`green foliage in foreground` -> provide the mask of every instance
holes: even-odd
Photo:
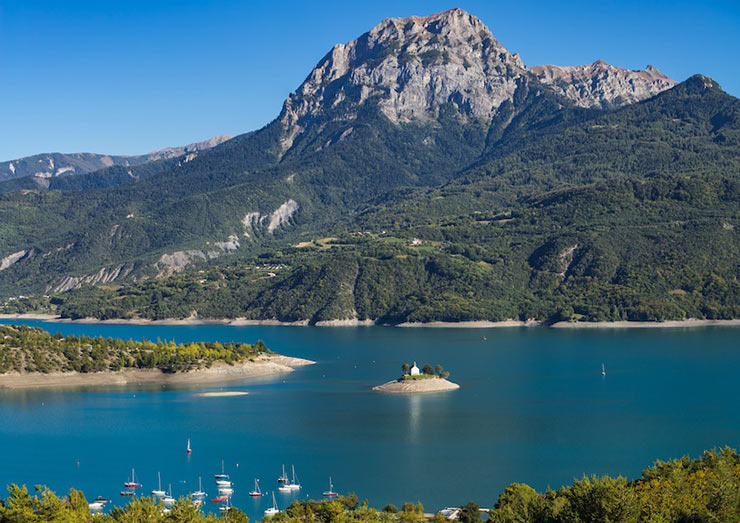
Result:
[[[556,491],[551,490],[541,493],[524,484],[511,484],[498,498],[489,515],[492,523],[543,523],[724,522],[740,521],[740,456],[734,449],[726,448],[719,451],[708,451],[699,459],[683,458],[667,462],[657,462],[633,482],[621,477],[585,477]],[[100,522],[201,523],[224,520],[247,523],[249,519],[236,508],[219,517],[205,516],[188,499],[180,499],[166,515],[151,497],[134,499],[126,507],[112,509],[109,515],[91,516],[84,495],[72,488],[64,499],[43,487],[37,487],[35,495],[31,495],[25,487],[10,485],[8,497],[0,504],[0,523],[73,522]],[[381,512],[360,502],[355,494],[333,500],[311,501],[295,501],[271,520],[275,523],[419,523],[429,521],[440,523],[447,521],[438,513],[430,518],[421,504],[404,503],[400,511],[393,505],[387,505]],[[459,520],[465,523],[480,523],[482,518],[477,504],[472,502],[460,507]]]
[[[269,351],[261,340],[253,345],[242,343],[198,342],[179,344],[172,342],[158,342],[71,336],[53,335],[39,328],[22,325],[0,325],[0,373],[17,372],[77,372],[86,373],[117,370],[124,368],[155,369],[170,373],[208,367],[217,361],[232,364],[254,358]]]

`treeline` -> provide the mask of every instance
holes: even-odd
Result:
[[[652,522],[671,523],[740,521],[740,456],[734,449],[727,448],[708,452],[698,459],[683,458],[667,462],[657,462],[643,472],[640,478],[631,481],[621,477],[584,477],[571,485],[541,493],[524,484],[512,484],[493,502],[488,518],[493,523],[625,523]],[[181,498],[166,515],[162,505],[147,497],[134,499],[126,506],[112,509],[109,514],[92,516],[83,493],[73,489],[63,498],[43,487],[37,487],[33,495],[24,487],[10,485],[8,497],[0,503],[0,523],[73,522],[103,522],[196,523],[217,521],[248,522],[246,515],[235,507],[219,517],[203,515],[189,499]],[[311,501],[296,501],[271,519],[276,523],[423,523],[431,521],[421,504],[405,503],[400,509],[390,504],[381,510],[370,507],[353,494],[333,500]],[[483,518],[476,503],[470,502],[460,507],[456,518],[463,523],[480,523]],[[435,523],[448,521],[439,512],[430,518]]]
[[[242,343],[197,342],[177,344],[173,341],[138,341],[109,338],[77,336],[64,336],[58,333],[53,335],[39,328],[22,325],[0,325],[0,374],[12,372],[22,373],[35,372],[45,373],[54,372],[72,372],[89,373],[120,370],[125,368],[158,369],[167,373],[182,372],[207,367],[217,362],[223,362],[230,365],[270,352],[261,340],[253,345]]]

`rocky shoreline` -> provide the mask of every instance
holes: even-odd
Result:
[[[571,322],[565,321],[552,324],[534,320],[521,321],[512,319],[499,321],[478,320],[454,322],[439,321],[425,322],[407,322],[393,325],[377,323],[373,320],[361,320],[353,319],[320,321],[312,324],[307,320],[288,322],[272,319],[259,320],[242,318],[205,319],[195,318],[152,320],[139,318],[135,319],[116,319],[102,320],[95,318],[70,319],[51,314],[0,314],[0,320],[34,320],[54,322],[90,324],[166,325],[171,326],[188,325],[275,326],[355,327],[360,326],[383,326],[407,328],[486,328],[537,327],[562,328],[663,328],[721,326],[740,326],[740,319],[715,320],[709,319],[696,319],[652,321],[580,322]]]
[[[216,363],[209,368],[197,369],[188,372],[164,373],[157,369],[126,369],[118,371],[87,373],[67,372],[45,373],[11,373],[0,375],[0,389],[20,389],[57,387],[104,386],[114,385],[119,386],[149,384],[190,384],[195,385],[214,384],[292,372],[297,367],[316,363],[310,360],[279,355],[261,355],[253,361],[247,361],[237,364]]]

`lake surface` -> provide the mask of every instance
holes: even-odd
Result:
[[[146,494],[156,486],[157,470],[176,497],[196,489],[199,474],[210,497],[217,495],[212,475],[220,471],[222,458],[235,484],[234,504],[255,518],[271,503],[267,498],[249,498],[255,476],[261,479],[263,492],[274,490],[282,464],[295,464],[303,489],[296,496],[276,494],[281,509],[295,496],[319,498],[331,475],[339,493],[355,492],[375,507],[420,500],[429,511],[474,500],[483,506],[492,506],[503,489],[512,482],[525,482],[538,489],[557,488],[584,474],[620,474],[633,478],[654,460],[700,454],[705,448],[740,445],[740,404],[736,385],[740,369],[740,328],[711,328],[561,330],[541,328],[467,329],[362,327],[358,328],[98,325],[23,321],[54,332],[139,339],[246,341],[264,340],[273,351],[318,361],[291,374],[218,386],[174,387],[155,386],[23,391],[0,391],[0,483],[45,484],[62,494],[72,485],[91,498],[101,495],[123,504],[120,491],[133,466]],[[443,365],[462,389],[450,392],[408,396],[386,395],[369,389],[399,375],[403,361]],[[223,390],[249,391],[245,396],[202,398],[196,393]],[[185,454],[187,437],[192,439],[193,454]],[[606,364],[607,377],[601,377],[602,361]]]

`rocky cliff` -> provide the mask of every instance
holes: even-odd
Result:
[[[481,20],[459,8],[428,16],[386,19],[361,37],[346,44],[338,44],[316,65],[302,85],[286,99],[279,121],[283,127],[282,148],[286,151],[310,125],[319,121],[353,120],[362,108],[372,104],[393,122],[409,122],[436,118],[442,105],[452,106],[467,118],[492,119],[503,102],[514,99],[514,94],[525,78],[541,82],[579,107],[606,107],[623,105],[645,99],[673,86],[675,82],[650,65],[645,71],[632,71],[612,66],[602,61],[583,66],[563,67],[549,65],[527,68],[517,54],[509,52],[494,36]]]
[[[559,66],[549,65],[535,66],[530,69],[540,81],[549,85],[557,92],[570,100],[576,105],[582,107],[610,107],[626,105],[646,99],[674,86],[676,82],[662,73],[655,66],[648,65],[646,69],[637,71],[616,67],[599,60],[589,65],[571,66]]]

